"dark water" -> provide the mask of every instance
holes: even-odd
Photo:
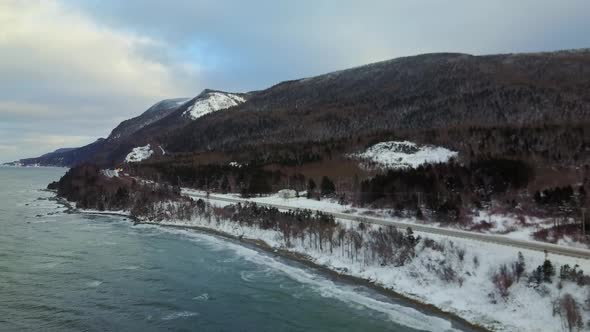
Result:
[[[46,169],[0,168],[0,331],[153,331],[160,330],[195,331],[415,331],[420,330],[443,331],[451,327],[448,321],[423,314],[409,307],[397,304],[365,288],[334,282],[320,273],[266,253],[206,234],[148,226],[132,226],[126,218],[63,213],[64,208],[49,199],[53,194],[38,190],[64,173],[64,169]]]

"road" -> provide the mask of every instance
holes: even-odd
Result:
[[[515,239],[499,235],[487,234],[466,231],[418,224],[399,222],[382,218],[363,216],[358,216],[350,214],[324,211],[315,209],[306,209],[313,211],[318,211],[332,215],[336,218],[346,220],[384,225],[392,225],[403,229],[410,227],[415,231],[465,239],[480,241],[522,249],[538,251],[547,251],[548,253],[586,259],[590,259],[590,250],[561,246],[553,244]],[[240,203],[253,202],[245,199],[225,197],[210,194],[208,198],[206,194],[191,191],[184,194],[194,198],[202,198],[233,203]],[[300,208],[286,205],[254,202],[259,206],[274,207],[283,210],[296,210]]]

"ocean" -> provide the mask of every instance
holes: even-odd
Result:
[[[195,231],[144,225],[134,226],[127,218],[118,216],[70,213],[53,199],[54,194],[43,190],[49,182],[56,180],[67,170],[59,168],[20,168],[0,167],[0,331],[317,331],[443,331],[450,328],[451,323],[445,319],[431,315],[365,287],[338,280],[323,272],[248,245]]]

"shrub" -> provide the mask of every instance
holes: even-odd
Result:
[[[457,251],[457,255],[460,261],[463,262],[464,260],[465,253],[465,249],[461,248],[458,248]]]
[[[513,270],[517,280],[517,282],[519,282],[526,268],[524,257],[521,252],[518,252],[518,258],[516,262],[514,262],[513,266]]]
[[[557,312],[560,316],[562,321],[562,325],[570,332],[580,330],[583,326],[582,315],[581,317],[579,306],[578,304],[571,294],[567,293],[560,298],[557,308]]]
[[[574,282],[579,285],[582,286],[590,284],[590,276],[584,275],[583,270],[579,270],[579,265],[576,264],[572,269],[569,265],[570,264],[566,264],[561,266],[559,274],[560,281],[567,281]]]
[[[508,268],[506,264],[502,264],[498,270],[492,275],[492,280],[498,292],[503,298],[507,298],[509,295],[509,289],[511,285],[512,285],[514,281],[514,277],[512,273]]]

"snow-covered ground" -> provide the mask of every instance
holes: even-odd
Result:
[[[204,98],[200,98],[183,113],[184,116],[188,116],[194,120],[206,114],[217,111],[229,108],[235,106],[245,102],[244,98],[238,95],[228,93],[214,92],[209,92]]]
[[[140,147],[136,147],[126,156],[125,161],[128,162],[139,162],[148,158],[151,157],[154,152],[151,147],[149,143],[145,146]]]
[[[415,143],[407,141],[391,141],[378,143],[370,147],[366,151],[356,154],[352,154],[351,157],[361,160],[364,166],[371,169],[373,164],[378,168],[390,169],[403,168],[415,168],[421,165],[431,163],[442,163],[447,162],[452,158],[456,157],[458,153],[445,148],[428,145],[424,145],[420,146]]]
[[[238,194],[222,194],[214,193],[214,197],[237,199],[258,203],[278,205],[298,209],[304,209],[319,210],[334,213],[344,213],[360,217],[368,216],[390,220],[395,222],[411,224],[425,224],[436,227],[453,228],[489,234],[499,235],[514,239],[544,243],[533,238],[533,233],[543,228],[547,228],[553,225],[552,220],[528,216],[522,216],[514,214],[505,214],[493,213],[485,210],[475,211],[472,216],[473,224],[469,225],[443,225],[439,222],[422,220],[412,217],[401,217],[393,215],[392,209],[375,209],[354,207],[350,204],[342,205],[335,200],[323,199],[319,201],[315,199],[308,199],[304,193],[300,193],[300,197],[292,198],[284,198],[278,194],[244,199]],[[572,239],[560,240],[557,244],[570,247],[589,249],[586,245]],[[204,196],[207,192],[187,188],[183,188],[182,193],[189,196],[194,195]],[[477,227],[484,222],[490,224],[489,228]]]
[[[422,238],[416,252],[416,257],[409,263],[399,267],[368,264],[362,259],[352,261],[341,249],[336,249],[331,253],[326,250],[315,249],[309,242],[292,241],[292,247],[287,247],[281,233],[273,230],[263,230],[226,220],[207,220],[200,218],[194,218],[189,221],[165,221],[158,224],[208,228],[236,236],[263,241],[273,247],[303,254],[316,263],[336,271],[365,279],[419,301],[430,304],[492,330],[501,331],[562,331],[562,321],[559,315],[552,315],[553,301],[568,292],[582,305],[587,297],[587,290],[569,282],[564,282],[561,289],[557,288],[558,276],[554,277],[553,283],[542,284],[539,288],[529,287],[526,276],[509,288],[510,295],[504,299],[498,294],[492,280],[492,275],[502,263],[511,266],[516,261],[518,252],[515,248],[470,240],[450,238],[441,235],[419,234]],[[562,264],[577,265],[583,270],[590,271],[590,264],[588,260],[552,255],[550,257],[556,269]],[[545,258],[543,253],[535,251],[521,250],[525,259],[527,273],[542,264]],[[441,271],[451,268],[455,276],[452,281],[444,281],[440,276]],[[425,245],[424,238],[430,238],[442,245],[436,249]],[[581,309],[585,323],[590,317],[589,313]],[[352,222],[340,221],[347,227],[358,227]],[[379,226],[369,224],[368,229]],[[365,255],[363,248],[359,257]],[[219,202],[221,206],[228,202]]]
[[[166,220],[153,224],[208,228],[234,236],[263,241],[271,247],[305,255],[313,262],[338,272],[365,279],[413,299],[429,304],[495,331],[562,331],[563,323],[561,316],[553,314],[553,303],[567,293],[571,294],[580,306],[580,311],[585,324],[590,318],[590,311],[586,310],[585,302],[589,295],[587,286],[579,286],[572,282],[566,281],[559,283],[559,267],[566,264],[572,267],[576,265],[584,271],[590,271],[590,260],[550,254],[548,258],[553,262],[556,272],[552,283],[543,283],[537,288],[528,283],[528,276],[535,268],[543,263],[545,256],[543,252],[521,249],[468,239],[461,239],[433,234],[416,232],[422,239],[418,245],[414,259],[402,266],[383,266],[368,262],[361,257],[370,257],[370,250],[365,246],[354,261],[344,252],[348,249],[335,248],[333,252],[316,248],[307,241],[291,241],[291,245],[287,246],[281,232],[270,229],[264,230],[227,220],[214,218],[208,219],[195,217],[188,221]],[[525,274],[520,281],[509,287],[509,295],[504,298],[499,294],[492,280],[492,276],[503,263],[510,268],[517,259],[519,250],[523,255],[526,263]],[[334,202],[311,200],[305,198],[285,199],[276,196],[254,198],[252,201],[326,210],[336,212],[351,208]],[[358,229],[358,223],[345,220],[337,220],[343,227]],[[211,199],[211,203],[216,206],[227,206],[229,202]],[[369,224],[363,232],[365,239],[370,230],[380,226]],[[452,270],[450,281],[445,281],[440,274]],[[427,246],[426,238],[436,241],[439,245]],[[185,195],[204,192],[182,189]],[[498,231],[502,230],[507,221],[502,226],[496,225]],[[436,331],[431,328],[425,326],[424,330]],[[129,213],[123,210],[116,213]],[[235,195],[225,195],[231,198]]]
[[[554,224],[554,219],[548,218],[542,218],[531,216],[521,215],[514,213],[493,213],[489,211],[482,210],[476,211],[472,217],[473,223],[470,227],[483,233],[498,234],[515,239],[541,242],[534,239],[533,234],[539,230],[551,228]],[[585,249],[589,248],[587,244],[580,242],[568,237],[559,240],[556,244],[563,246]],[[573,219],[568,222],[572,223]],[[481,227],[483,224],[485,227]]]

